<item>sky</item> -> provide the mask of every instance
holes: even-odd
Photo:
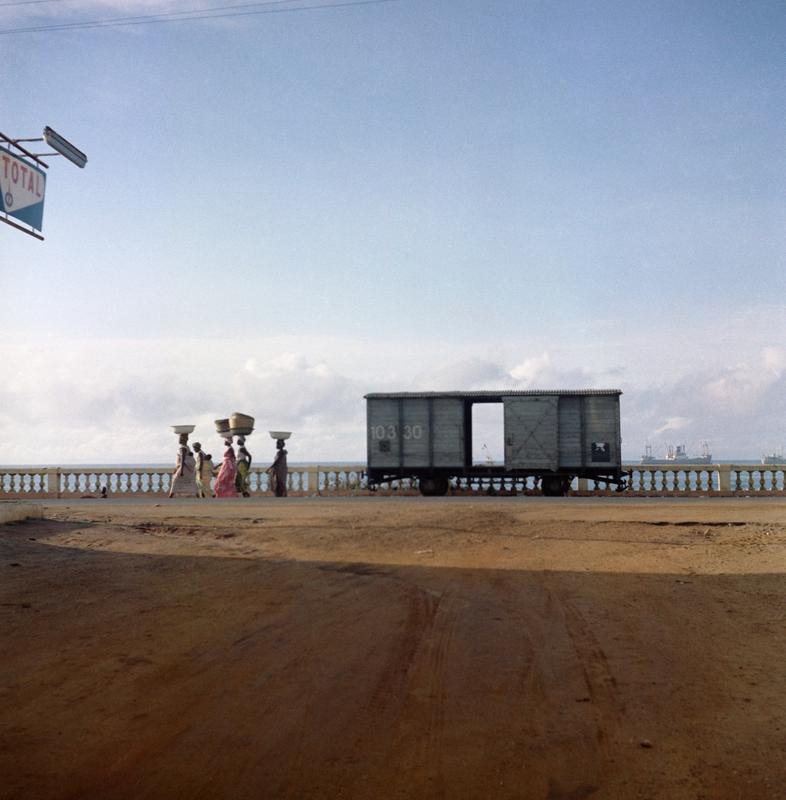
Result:
[[[173,424],[197,424],[196,437],[221,452],[212,421],[238,411],[256,416],[255,461],[275,453],[267,429],[291,430],[291,461],[365,461],[365,393],[378,391],[621,388],[623,457],[684,443],[694,453],[707,441],[716,459],[754,458],[786,442],[786,4],[779,2],[400,0],[344,5],[324,0],[231,4],[231,0],[53,0],[15,4],[0,0],[0,131],[13,138],[38,136],[48,124],[89,156],[83,171],[61,158],[49,159],[42,242],[0,224],[0,464],[162,463],[175,459]],[[140,16],[199,10],[224,8],[219,18],[138,24]],[[50,27],[113,19],[135,24],[57,29]]]

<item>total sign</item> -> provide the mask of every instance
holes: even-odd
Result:
[[[42,230],[43,211],[46,177],[44,172],[26,161],[15,156],[5,149],[0,148],[0,210],[8,215],[16,218],[37,230]]]

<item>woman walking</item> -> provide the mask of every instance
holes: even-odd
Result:
[[[168,494],[169,498],[176,496],[187,496],[194,497],[198,496],[196,479],[195,462],[194,456],[188,446],[188,434],[179,434],[179,446],[175,469]]]
[[[251,455],[245,446],[245,441],[243,437],[239,437],[238,442],[237,469],[235,481],[236,490],[244,497],[250,497],[250,469],[252,460]]]
[[[285,449],[285,441],[279,438],[276,443],[277,452],[273,462],[266,472],[271,476],[271,486],[274,490],[276,497],[287,497],[287,477],[288,473],[287,460],[287,450]]]
[[[215,481],[214,491],[216,497],[237,497],[238,495],[235,484],[236,474],[236,458],[231,438],[225,441],[226,448],[221,466]]]
[[[214,473],[214,468],[212,462],[212,456],[203,452],[200,443],[195,442],[193,446],[196,462],[196,480],[198,495],[201,498],[212,497],[211,483]]]

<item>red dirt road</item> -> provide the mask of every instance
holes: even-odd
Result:
[[[376,499],[125,504],[118,501],[51,504],[46,520],[0,527],[0,797],[17,799],[232,798],[512,798],[554,800],[589,798],[783,798],[786,794],[786,503],[742,501],[619,503],[490,499]]]

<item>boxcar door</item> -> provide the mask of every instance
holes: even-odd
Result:
[[[505,445],[505,465],[507,469],[557,470],[559,458],[558,435],[558,395],[533,395],[531,396],[515,396],[503,398],[504,410]]]

